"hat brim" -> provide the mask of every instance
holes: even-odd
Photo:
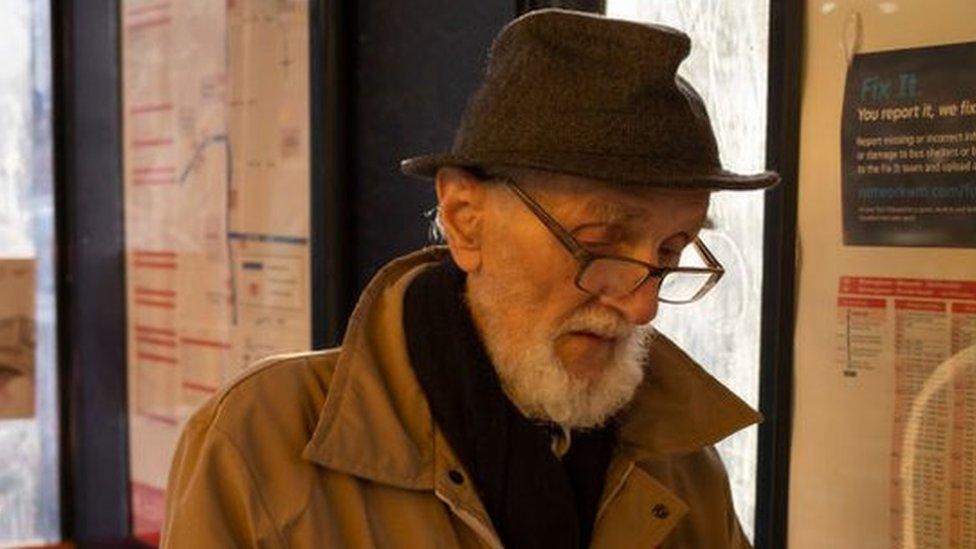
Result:
[[[606,181],[626,186],[637,186],[663,188],[716,190],[753,190],[770,188],[779,183],[780,177],[777,173],[770,171],[747,175],[738,174],[724,169],[704,170],[677,166],[663,167],[659,163],[644,157],[620,157],[575,153],[550,153],[544,156],[506,152],[487,152],[470,155],[447,153],[419,156],[401,161],[401,171],[405,174],[425,179],[435,178],[438,169],[445,166],[468,167],[501,166],[534,169],[562,173]]]

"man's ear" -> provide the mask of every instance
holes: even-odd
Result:
[[[435,185],[438,201],[439,218],[444,231],[446,240],[455,263],[464,271],[470,273],[475,271],[481,266],[482,236],[484,217],[484,208],[487,194],[485,186],[471,173],[461,168],[453,167],[442,167],[437,172]]]

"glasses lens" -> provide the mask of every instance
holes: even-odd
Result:
[[[609,258],[598,258],[589,263],[587,267],[580,275],[578,280],[579,286],[590,293],[615,297],[628,294],[636,288],[646,277],[649,271],[647,267],[633,262]]]
[[[666,274],[661,283],[658,294],[660,300],[673,303],[683,303],[693,301],[711,284],[712,280],[716,275],[712,273],[703,273],[671,272]]]
[[[679,259],[676,264],[669,266],[692,267],[707,267],[707,264],[704,258],[698,249],[694,244],[689,244],[683,249]]]

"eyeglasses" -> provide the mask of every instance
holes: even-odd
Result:
[[[658,300],[665,303],[682,304],[694,302],[706,294],[724,275],[724,269],[715,257],[700,239],[695,238],[692,243],[694,251],[704,266],[680,266],[687,261],[680,261],[676,267],[656,266],[628,257],[595,253],[587,249],[553,218],[512,179],[503,176],[501,179],[547,228],[573,257],[579,266],[574,281],[576,286],[587,293],[612,297],[621,297],[631,294],[651,278],[659,279]]]

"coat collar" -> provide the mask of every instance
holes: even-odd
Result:
[[[303,457],[328,468],[374,481],[408,489],[433,490],[435,482],[435,438],[441,440],[422,390],[409,364],[402,324],[403,294],[415,274],[444,257],[447,249],[435,246],[398,259],[384,267],[365,289],[351,317],[323,410]],[[636,460],[695,451],[761,419],[759,415],[728,390],[661,334],[653,340],[647,376],[621,418],[620,447]]]
[[[662,334],[656,334],[650,345],[645,379],[636,392],[634,398],[620,417],[620,443],[623,448],[632,452],[637,459],[661,457],[692,452],[713,444],[746,427],[762,420],[762,416],[708,373],[673,342]]]

